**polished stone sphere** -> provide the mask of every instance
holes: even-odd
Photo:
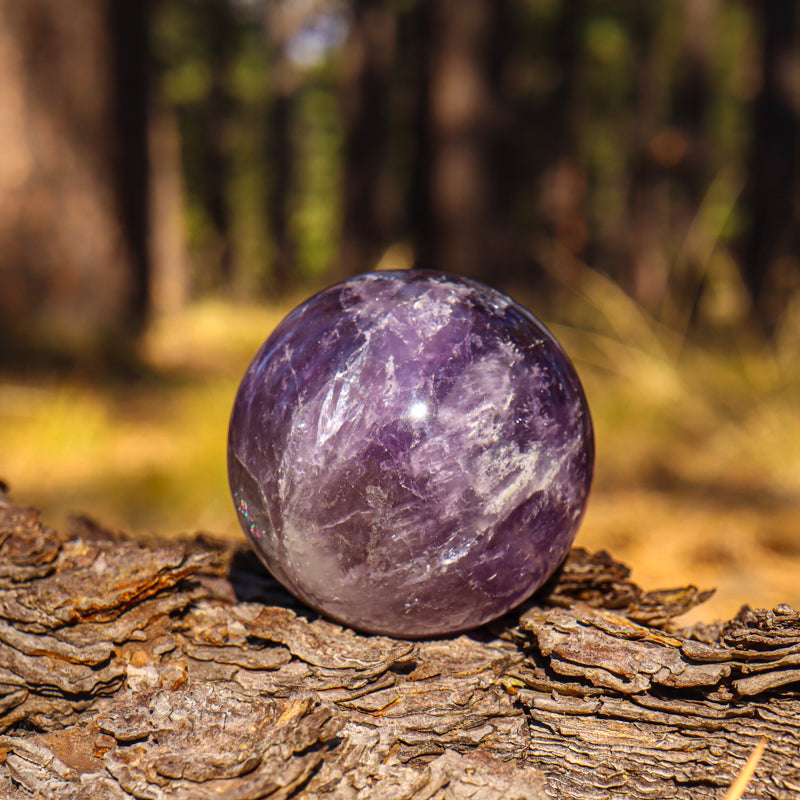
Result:
[[[262,345],[242,380],[234,405],[229,429],[229,480],[240,523],[265,566],[292,593],[313,608],[356,629],[402,637],[427,637],[467,630],[500,616],[531,595],[557,568],[569,550],[585,508],[593,471],[594,445],[589,410],[575,370],[551,334],[529,312],[498,291],[471,280],[431,271],[413,270],[363,274],[318,293],[289,314]]]

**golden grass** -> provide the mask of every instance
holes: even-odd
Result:
[[[286,310],[239,307],[207,301],[153,325],[144,341],[143,354],[154,375],[131,383],[88,383],[85,378],[55,378],[33,382],[18,378],[0,383],[0,436],[4,444],[0,456],[0,473],[11,485],[16,498],[42,507],[53,524],[64,525],[70,511],[86,511],[110,524],[139,531],[175,532],[205,528],[229,535],[239,535],[227,493],[225,453],[228,418],[238,382],[253,354]]]
[[[799,306],[788,316],[777,342],[768,345],[742,327],[732,329],[724,345],[710,348],[685,336],[685,330],[646,313],[613,282],[573,259],[564,270],[564,253],[553,253],[550,268],[559,275],[570,275],[581,326],[554,325],[554,331],[572,356],[584,380],[596,425],[598,446],[595,491],[579,541],[588,547],[606,547],[634,567],[634,576],[646,586],[691,582],[719,589],[715,597],[687,620],[733,615],[740,605],[800,604],[800,472],[800,339],[797,335]]]
[[[766,747],[766,741],[763,737],[755,747],[741,771],[727,793],[724,800],[741,800],[748,785],[760,761]]]

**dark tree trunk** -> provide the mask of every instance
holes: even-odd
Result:
[[[559,69],[558,81],[543,110],[543,124],[540,136],[543,143],[540,166],[539,187],[549,232],[555,241],[573,255],[580,256],[587,241],[587,228],[585,214],[587,179],[584,171],[578,162],[575,121],[576,81],[580,58],[582,24],[585,14],[585,0],[563,3],[555,29],[554,55]]]
[[[279,295],[284,294],[291,285],[295,260],[294,246],[290,229],[291,202],[294,185],[294,151],[292,132],[298,76],[287,55],[286,48],[293,32],[293,24],[287,11],[286,0],[269,5],[265,21],[266,34],[271,53],[272,90],[268,115],[268,129],[265,141],[268,149],[267,160],[271,167],[267,212],[272,252],[269,281],[271,289]]]
[[[711,56],[718,13],[718,0],[685,0],[685,22],[683,67],[680,77],[676,102],[676,119],[681,133],[673,147],[676,152],[670,152],[670,133],[662,134],[651,147],[666,169],[671,166],[671,159],[679,158],[675,171],[681,190],[678,205],[668,227],[677,234],[674,262],[670,265],[669,283],[660,304],[663,320],[684,331],[694,319],[706,280],[707,261],[713,244],[691,234],[703,209],[703,201],[711,180],[710,153],[707,118],[712,102]]]
[[[0,128],[0,317],[3,341],[0,358],[51,354],[69,359],[125,357],[148,308],[147,201],[148,160],[146,151],[147,97],[147,4],[122,4],[93,0],[74,6],[48,0],[21,3],[5,0],[0,3],[0,60],[3,72],[0,100],[4,124]]]
[[[628,202],[630,224],[628,236],[628,257],[625,269],[614,272],[613,276],[647,308],[653,312],[659,309],[665,297],[669,268],[669,264],[664,255],[667,244],[665,237],[668,226],[663,205],[663,178],[653,157],[652,143],[666,116],[668,99],[663,75],[659,71],[654,50],[655,24],[652,5],[642,4],[636,11],[634,34],[636,46],[635,117]]]
[[[226,86],[232,51],[234,34],[230,17],[231,11],[226,0],[213,0],[209,9],[209,51],[212,81],[206,109],[206,167],[205,174],[206,206],[216,239],[218,274],[214,278],[214,282],[230,290],[234,282],[234,256],[228,195],[230,163],[226,149],[225,136],[233,111],[233,101]]]
[[[683,183],[686,188],[691,207],[690,214],[695,214],[700,205],[709,180],[709,145],[707,139],[706,116],[710,107],[711,91],[710,59],[717,13],[718,0],[684,0],[685,14],[684,55],[678,90],[676,113],[677,121],[685,137],[686,147],[685,155],[681,162]]]
[[[344,154],[344,197],[343,220],[338,276],[342,278],[369,270],[374,266],[387,241],[386,205],[382,190],[386,179],[385,166],[389,121],[389,101],[391,70],[394,53],[395,21],[393,11],[385,0],[354,0],[354,18],[349,39],[344,52],[344,82],[343,101],[346,135]]]
[[[134,277],[129,310],[129,326],[135,330],[141,327],[151,306],[150,287],[151,277],[149,243],[149,168],[150,158],[148,148],[149,92],[151,62],[149,55],[149,24],[152,1],[120,2],[110,1],[109,10],[115,84],[114,97],[119,143],[117,170],[121,211],[129,243]]]
[[[278,294],[283,294],[290,285],[294,263],[293,244],[289,227],[290,202],[292,186],[292,167],[293,149],[291,145],[291,128],[293,105],[293,99],[290,94],[281,93],[273,98],[269,117],[270,123],[272,170],[272,179],[269,198],[269,218],[272,246],[272,279]]]
[[[516,258],[508,203],[515,193],[508,179],[510,112],[502,91],[502,71],[506,48],[507,3],[490,0],[433,0],[421,4],[422,82],[419,107],[417,172],[410,216],[414,236],[417,266],[495,280],[504,271],[513,272]]]
[[[744,274],[757,318],[768,336],[774,332],[792,289],[800,285],[800,264],[798,260],[795,205],[798,201],[798,179],[800,134],[794,77],[799,54],[797,41],[798,5],[794,0],[765,0],[754,4],[762,30],[762,88],[754,107],[754,133],[746,198],[750,228],[744,247]]]

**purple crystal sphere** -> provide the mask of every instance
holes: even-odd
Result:
[[[230,421],[228,459],[230,485],[241,525],[266,567],[293,594],[318,611],[359,630],[411,638],[465,631],[499,616],[530,596],[555,570],[568,552],[583,514],[592,478],[594,449],[590,412],[575,370],[551,334],[530,313],[499,292],[478,282],[433,271],[412,270],[363,274],[320,292],[290,313],[261,347],[241,382]]]

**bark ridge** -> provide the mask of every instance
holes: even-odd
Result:
[[[359,634],[319,618],[281,590],[245,548],[203,537],[176,543],[132,541],[81,518],[66,535],[40,524],[36,510],[16,506],[0,495],[0,795],[11,799],[36,797],[76,800],[251,799],[436,800],[534,800],[548,798],[721,798],[757,742],[764,737],[767,749],[748,791],[758,797],[791,798],[800,791],[800,615],[786,605],[771,611],[746,609],[730,622],[681,629],[674,619],[709,595],[692,587],[647,593],[630,580],[628,569],[606,554],[573,550],[563,568],[534,601],[489,627],[452,639],[415,642]]]

